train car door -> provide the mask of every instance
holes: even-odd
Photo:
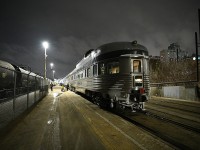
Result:
[[[139,87],[137,88],[143,87],[143,78],[142,63],[142,59],[133,59],[131,60],[132,64],[131,62],[132,66],[132,87],[134,88]]]

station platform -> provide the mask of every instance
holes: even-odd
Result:
[[[173,149],[168,144],[151,134],[124,120],[120,117],[112,113],[102,109],[80,96],[70,91],[61,92],[61,86],[55,86],[53,90],[42,100],[35,105],[33,109],[27,112],[17,122],[7,129],[6,134],[0,134],[0,149],[3,150],[74,150],[92,150],[115,149],[128,149],[132,150],[143,149]]]

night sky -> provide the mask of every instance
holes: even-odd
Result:
[[[52,61],[55,65],[55,75],[57,79],[63,77],[73,70],[76,64],[83,56],[86,51],[92,48],[96,48],[105,43],[120,41],[131,41],[136,40],[148,48],[150,55],[154,56],[159,55],[160,50],[165,49],[172,43],[177,42],[180,44],[182,49],[193,53],[195,52],[194,33],[198,31],[198,8],[200,8],[200,0],[140,0],[139,1],[133,0],[31,0],[1,0],[0,5],[0,59],[18,65],[26,65],[32,68],[32,71],[44,75],[44,49],[42,46],[42,41],[47,40],[50,44],[47,53],[47,77],[53,77],[49,65]]]

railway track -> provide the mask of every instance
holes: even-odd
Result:
[[[157,100],[152,100],[148,102],[148,104],[158,106],[165,107],[178,110],[182,111],[186,111],[190,113],[199,114],[200,114],[200,103],[196,103],[198,102],[194,103],[190,102],[178,101],[179,102],[175,101],[175,102],[172,100],[159,100],[161,101]]]
[[[198,139],[195,140],[197,141],[190,142],[190,136],[188,136],[188,140],[186,142],[185,140],[185,136],[189,134],[189,135],[194,134],[198,136],[200,139],[200,130],[191,126],[187,125],[181,123],[158,115],[149,111],[139,112],[140,113],[131,114],[129,111],[128,113],[123,111],[123,113],[119,113],[119,111],[115,111],[114,113],[118,115],[124,119],[145,130],[156,136],[170,144],[176,147],[174,148],[177,149],[196,149],[197,147],[200,148],[198,145]],[[172,133],[179,129],[179,133],[182,133],[180,134],[174,134]]]
[[[155,136],[168,143],[174,148],[183,150],[186,149],[186,150],[191,149],[200,149],[199,143],[200,135],[200,126],[199,128],[180,122],[175,119],[171,119],[162,115],[155,111],[150,111],[150,109],[147,110],[143,112],[136,112],[134,113],[130,111],[132,110],[126,109],[120,109],[120,107],[114,110],[108,110],[133,124]],[[197,125],[198,127],[198,121],[197,123],[196,127]]]
[[[177,121],[167,118],[163,116],[161,116],[151,112],[152,111],[146,111],[142,113],[144,113],[144,114],[150,117],[152,117],[160,120],[164,122],[171,123],[178,126],[183,128],[187,130],[189,130],[193,132],[195,132],[199,134],[200,134],[200,129],[198,128],[192,127],[194,126],[187,125]]]

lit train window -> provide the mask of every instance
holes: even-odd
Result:
[[[110,63],[106,66],[108,66],[108,73],[110,74],[114,74],[119,73],[119,63],[117,62],[112,62],[114,63]]]
[[[139,60],[133,60],[133,72],[136,73],[141,72],[141,61]]]

